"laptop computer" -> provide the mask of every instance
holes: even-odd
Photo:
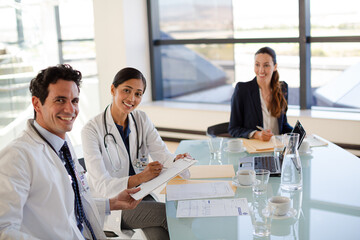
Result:
[[[277,158],[275,159],[273,153],[272,155],[252,156],[247,157],[243,158],[240,159],[239,168],[240,169],[267,169],[269,170],[271,175],[274,176],[278,176],[282,173],[281,172],[282,163],[285,151],[285,147],[279,159]],[[306,136],[306,132],[299,120],[298,120],[295,125],[291,133],[299,133],[299,142],[298,149]]]

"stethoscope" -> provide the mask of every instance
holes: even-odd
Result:
[[[122,163],[121,165],[119,150],[117,142],[113,134],[108,132],[107,126],[106,115],[107,110],[109,106],[109,104],[105,109],[103,116],[104,120],[105,134],[103,140],[105,148],[111,164],[113,168],[116,172],[123,168]],[[116,148],[117,154],[119,160],[120,166],[119,168],[115,166],[113,159],[112,159],[108,149],[109,148],[107,142],[106,144],[106,139],[107,137],[111,137],[114,142]],[[141,149],[142,145],[142,143],[140,146],[139,142],[139,138],[138,127],[135,118],[132,113],[130,113],[135,125],[136,132],[137,138],[136,136],[137,143],[136,160],[133,161],[133,163],[137,168],[140,163],[139,156],[140,147]]]

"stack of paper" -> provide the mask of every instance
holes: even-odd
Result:
[[[255,139],[243,139],[243,142],[247,150],[247,152],[252,153],[268,152],[272,152],[274,149],[274,142],[272,141],[263,141]]]

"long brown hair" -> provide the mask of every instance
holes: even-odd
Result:
[[[277,70],[275,70],[272,75],[270,85],[272,92],[272,97],[271,101],[270,108],[271,115],[278,118],[282,113],[286,112],[287,108],[287,102],[282,92],[281,86],[279,80],[279,74]],[[264,47],[260,49],[255,53],[255,57],[258,54],[267,54],[271,56],[273,61],[274,65],[277,63],[275,51],[272,48],[268,47]]]

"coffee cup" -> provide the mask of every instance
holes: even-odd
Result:
[[[289,212],[290,208],[291,202],[290,198],[283,196],[274,196],[269,199],[269,203],[270,211],[276,216],[281,216],[285,215]]]
[[[309,152],[310,148],[310,146],[309,141],[308,143],[305,139],[301,144],[299,150],[300,153],[305,153]]]
[[[253,170],[239,170],[237,173],[237,177],[239,184],[244,186],[248,186],[252,185],[255,180],[255,171]]]
[[[240,139],[232,139],[227,142],[227,149],[230,151],[237,151],[242,150],[243,146],[243,141]]]

